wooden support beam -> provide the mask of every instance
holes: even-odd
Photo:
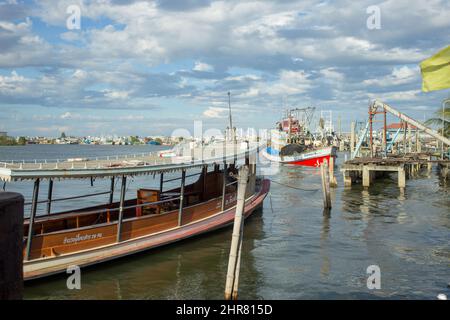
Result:
[[[385,165],[387,166],[379,165],[365,165],[365,167],[368,167],[370,171],[386,171],[397,172],[399,168],[399,165]],[[401,167],[403,167],[402,165]]]
[[[421,153],[421,144],[419,131],[420,130],[416,129],[416,138],[415,136],[416,144],[416,151],[417,153]]]

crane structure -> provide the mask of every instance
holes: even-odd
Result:
[[[392,143],[388,145],[386,140],[387,130],[387,122],[386,120],[388,112],[402,120],[404,124],[395,135],[396,137],[399,133],[400,129],[402,129],[406,131],[408,126],[413,126],[431,136],[439,141],[443,144],[450,146],[450,139],[447,138],[441,135],[436,131],[424,125],[420,122],[399,111],[391,106],[378,100],[374,100],[369,106],[369,119],[363,133],[360,137],[355,150],[351,157],[353,159],[357,155],[362,143],[368,134],[369,135],[369,139],[370,156],[373,157],[373,124],[376,120],[374,119],[377,114],[383,114],[383,145],[384,155],[386,156],[388,150],[392,148]]]

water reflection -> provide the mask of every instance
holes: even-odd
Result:
[[[331,209],[324,209],[323,216],[322,228],[321,233],[320,249],[322,261],[320,270],[322,279],[326,279],[329,275],[330,271],[330,259],[328,251],[329,246],[328,244],[330,228]]]

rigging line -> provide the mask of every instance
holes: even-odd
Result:
[[[318,188],[316,189],[306,189],[302,188],[289,185],[285,184],[282,183],[271,179],[268,179],[272,182],[279,185],[294,189],[299,190],[306,191],[315,192],[319,190]]]

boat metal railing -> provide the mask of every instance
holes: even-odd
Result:
[[[167,202],[171,202],[180,200],[181,197],[172,197],[174,198],[170,198],[158,201],[152,202],[147,202],[139,204],[127,206],[122,207],[122,210],[124,210],[142,207],[152,205],[157,205],[162,204]],[[104,213],[120,211],[121,209],[119,205],[118,207],[114,208],[107,208],[95,210],[87,211],[83,211],[81,212],[77,211],[77,214],[80,215],[100,214]],[[49,215],[39,216],[39,218],[44,217],[51,217],[58,218],[58,215],[51,214],[53,215]],[[71,212],[67,212],[68,215]]]
[[[112,192],[110,191],[103,191],[105,192],[101,192],[88,194],[76,196],[61,198],[54,199],[48,200],[49,199],[37,201],[36,203],[39,204],[51,202],[55,202],[69,200],[77,199],[95,196],[107,194],[109,194]],[[32,205],[32,202],[25,202],[24,204],[25,206]]]
[[[161,151],[110,156],[90,157],[62,159],[8,160],[0,160],[0,167],[18,170],[56,170],[60,169],[71,170],[96,169],[118,168],[125,167],[143,167],[163,165],[177,164],[181,165],[186,164],[191,164],[196,165],[204,163],[220,162],[225,158],[235,157],[240,158],[244,157],[247,152],[258,152],[260,148],[264,148],[265,143],[251,143],[248,151],[239,144],[226,144],[208,145],[202,148],[191,149],[192,153],[186,151],[183,155],[174,157],[164,157],[159,155]]]
[[[51,163],[72,162],[96,161],[105,161],[127,159],[132,159],[142,157],[156,156],[162,151],[166,151],[166,149],[144,153],[123,154],[119,155],[113,155],[90,157],[80,157],[63,159],[59,158],[49,159],[40,159],[24,160],[26,159],[21,160],[17,159],[11,160],[1,160],[0,163],[15,164],[28,164]],[[76,159],[80,159],[79,161]]]
[[[180,180],[182,179],[181,177],[178,177],[169,179],[163,181],[164,183],[169,182]],[[186,175],[185,178],[188,178],[193,177],[199,175],[201,175],[201,172],[197,173],[191,174],[190,175]]]

